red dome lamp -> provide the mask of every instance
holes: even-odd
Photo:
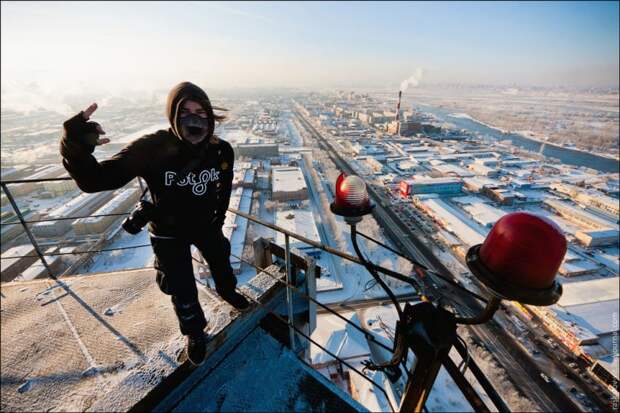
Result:
[[[497,298],[511,300],[533,305],[551,305],[558,301],[562,293],[562,288],[555,278],[567,250],[567,241],[561,229],[550,219],[527,212],[517,212],[506,215],[497,221],[483,243],[470,248],[466,258],[468,266],[472,272]]]
[[[369,199],[366,185],[363,179],[358,176],[341,173],[337,179],[335,187],[335,200],[330,206],[331,211],[335,214],[342,216],[350,223],[360,222],[362,216],[370,213],[374,205]]]

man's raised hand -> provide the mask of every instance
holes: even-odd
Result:
[[[93,103],[81,113],[85,121],[89,120],[91,115],[96,111],[98,107],[97,103]],[[109,143],[111,139],[105,138],[101,139],[97,138],[94,145],[101,145]],[[91,122],[96,125],[96,132],[100,135],[106,135],[105,131],[102,129],[101,125],[95,122]]]

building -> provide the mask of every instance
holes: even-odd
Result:
[[[93,215],[102,215],[123,213],[130,212],[138,200],[141,192],[136,188],[128,188],[122,190],[113,198],[105,204],[93,212]],[[104,233],[113,222],[119,219],[119,216],[111,215],[113,216],[100,216],[78,219],[72,222],[72,227],[77,235],[100,234]]]
[[[517,198],[517,194],[513,191],[505,188],[496,188],[490,187],[492,188],[486,188],[483,192],[490,198],[502,205],[512,205]]]
[[[273,167],[271,179],[272,187],[272,199],[278,201],[303,200],[308,198],[308,193],[305,180],[302,172],[299,167],[291,167],[285,166],[283,167]]]
[[[275,157],[279,156],[279,145],[276,143],[254,143],[250,144],[240,144],[235,147],[236,157],[261,158],[268,158]]]
[[[74,180],[63,180],[61,181],[49,181],[43,182],[43,188],[54,196],[60,196],[73,191],[78,188]]]
[[[620,205],[618,199],[598,193],[578,193],[575,200],[580,203],[593,208],[607,215],[611,219],[613,219],[617,224],[620,213]]]
[[[35,235],[42,237],[59,237],[63,235],[71,229],[71,224],[72,220],[66,219],[56,219],[59,218],[66,218],[74,216],[86,216],[91,214],[113,195],[109,192],[100,192],[98,193],[84,193],[65,204],[53,210],[49,213],[47,218],[52,219],[52,221],[40,222],[33,225],[32,229]]]
[[[44,278],[49,276],[47,269],[39,259],[36,259],[33,263],[19,274],[13,281],[28,281],[40,278]],[[59,255],[46,255],[45,259],[52,273],[57,274],[61,268],[62,262]],[[43,254],[48,254],[53,252],[57,247],[51,247],[43,252]]]
[[[468,169],[477,175],[481,176],[490,177],[495,177],[500,174],[500,170],[493,167],[488,166],[481,163],[475,162],[468,165]]]
[[[473,177],[471,178],[464,178],[464,185],[467,190],[474,192],[482,192],[490,188],[494,188],[498,187],[499,183],[498,181],[492,179],[481,177]]]
[[[2,282],[7,282],[12,280],[38,260],[34,247],[30,244],[26,244],[13,247],[2,253],[0,261],[0,274]],[[22,258],[14,258],[16,257],[24,257]]]
[[[401,181],[400,187],[401,195],[405,196],[428,193],[447,194],[457,194],[461,192],[463,184],[463,180],[456,178],[451,178],[447,177],[441,178],[414,177],[414,179]]]
[[[555,211],[563,217],[570,221],[588,229],[595,230],[617,229],[618,225],[597,216],[576,206],[570,204],[564,201],[553,199],[545,199],[543,203]]]
[[[56,178],[62,175],[65,171],[63,167],[59,165],[51,165],[39,169],[33,174],[23,179],[41,179]],[[36,182],[26,182],[8,186],[12,195],[17,196],[22,196],[33,192],[41,187],[41,184]]]
[[[486,203],[480,202],[476,202],[464,206],[463,209],[467,211],[476,222],[485,227],[490,228],[502,217],[507,213]]]
[[[620,234],[618,230],[609,229],[607,230],[601,230],[577,231],[575,234],[575,238],[586,247],[593,247],[611,245],[617,245],[619,240],[619,234]]]
[[[367,156],[365,160],[366,163],[369,168],[376,173],[381,173],[383,170],[384,165],[376,158],[372,156]]]
[[[275,224],[278,226],[319,243],[321,242],[313,215],[311,211],[306,209],[287,209],[276,211]],[[301,251],[311,256],[316,257],[321,256],[321,250],[311,245],[305,243],[290,237],[290,247]],[[276,243],[282,246],[285,246],[285,237],[283,233],[277,231],[276,236]]]

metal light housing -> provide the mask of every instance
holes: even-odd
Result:
[[[567,250],[567,242],[562,230],[550,219],[527,212],[517,212],[506,215],[497,221],[483,243],[470,248],[466,257],[468,267],[493,295],[500,299],[506,299],[532,305],[546,306],[556,303],[562,295],[562,286],[555,278]]]
[[[375,205],[370,200],[364,180],[358,176],[341,173],[337,179],[335,187],[335,201],[330,205],[330,209],[334,214],[353,219],[360,218],[369,213]]]

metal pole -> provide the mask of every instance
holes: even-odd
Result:
[[[294,338],[295,340],[293,325],[293,302],[291,285],[293,284],[291,273],[291,259],[290,254],[289,235],[285,233],[285,254],[286,276],[287,282],[286,295],[287,305],[289,324],[289,333],[290,347],[294,352],[295,343]]]
[[[400,412],[404,413],[421,412],[431,391],[437,375],[442,364],[442,360],[447,357],[450,349],[448,348],[437,352],[416,353],[417,360],[410,379],[407,383],[400,405]]]
[[[473,387],[450,358],[446,357],[443,362],[443,365],[461,391],[464,396],[473,408],[475,412],[489,412],[489,410]]]
[[[510,410],[502,398],[497,392],[484,373],[480,369],[474,360],[470,359],[468,363],[468,369],[474,376],[500,413],[509,413]],[[466,347],[459,340],[455,340],[453,345],[463,359],[468,358]]]
[[[472,325],[485,323],[491,319],[499,307],[500,307],[501,299],[494,295],[491,296],[482,312],[476,316],[470,317],[456,317],[456,322],[459,324],[465,324]]]
[[[35,239],[24,220],[23,216],[16,203],[6,184],[2,183],[2,188],[6,195],[9,201],[19,220],[31,242],[36,252],[47,271],[50,277],[55,280],[57,279],[45,259]]]

